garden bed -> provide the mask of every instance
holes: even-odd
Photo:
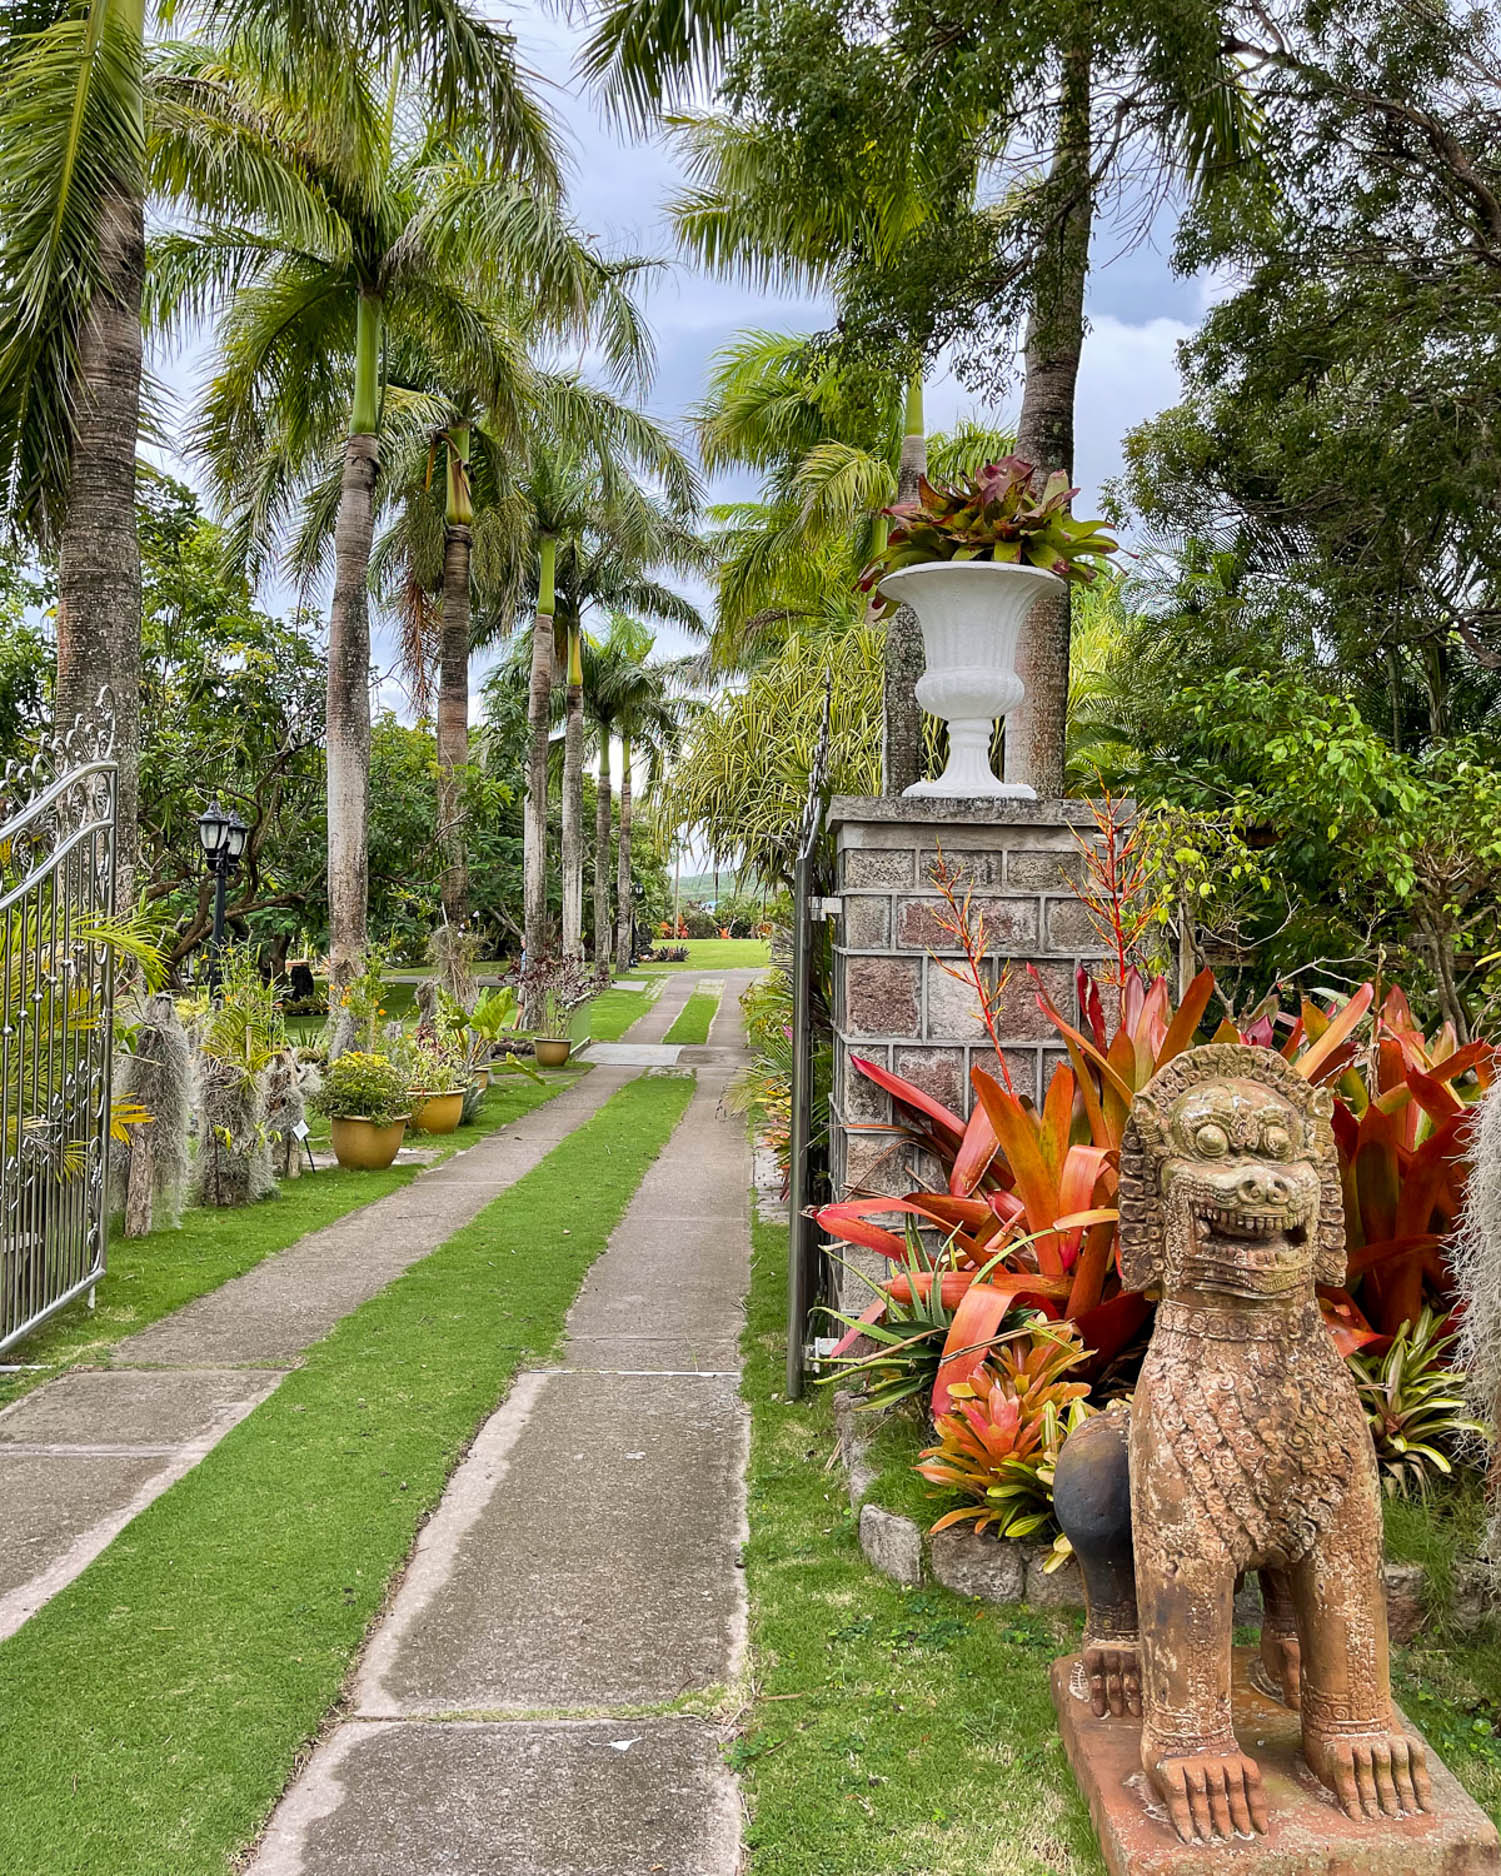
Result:
[[[914,1415],[898,1411],[877,1415],[862,1411],[854,1395],[844,1390],[832,1396],[837,1448],[866,1561],[894,1580],[910,1587],[933,1581],[959,1594],[991,1603],[1083,1608],[1083,1587],[1076,1562],[1048,1572],[1052,1545],[1002,1539],[958,1529],[932,1533],[931,1526],[955,1502],[930,1489],[912,1468],[930,1437]],[[1441,1502],[1386,1500],[1387,1554],[1384,1572],[1392,1640],[1407,1643],[1426,1628],[1468,1635],[1481,1634],[1501,1611],[1501,1570],[1475,1558],[1484,1516],[1479,1490],[1458,1488]],[[1244,1624],[1260,1623],[1259,1599],[1254,1588],[1246,1587],[1237,1603],[1237,1617]]]

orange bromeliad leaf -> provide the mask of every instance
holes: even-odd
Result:
[[[949,1189],[952,1194],[966,1196],[973,1192],[989,1168],[997,1150],[998,1141],[986,1110],[978,1101],[971,1114],[949,1178]]]
[[[1025,1207],[1031,1230],[1044,1232],[1061,1211],[1056,1180],[1050,1172],[1039,1139],[1039,1124],[1036,1116],[1023,1107],[1021,1101],[981,1068],[972,1069],[972,1081],[990,1119],[1015,1180],[1016,1190]],[[1064,1269],[1058,1237],[1048,1236],[1037,1241],[1038,1264],[1045,1274],[1059,1276]]]
[[[1331,1018],[1322,1033],[1291,1065],[1303,1079],[1314,1080],[1351,1035],[1374,1001],[1375,985],[1369,981],[1352,995],[1337,1015]]]
[[[981,1284],[972,1285],[956,1307],[933,1389],[932,1411],[935,1418],[949,1410],[951,1388],[966,1381],[986,1362],[992,1341],[1006,1315],[1024,1299],[1057,1308],[1067,1289],[1060,1280],[1047,1281],[1030,1275],[998,1272]]]

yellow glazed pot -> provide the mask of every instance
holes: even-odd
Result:
[[[435,1135],[453,1133],[459,1125],[463,1106],[463,1090],[414,1095],[411,1121],[414,1128]]]
[[[559,1068],[567,1063],[571,1049],[571,1040],[566,1038],[535,1038],[533,1045],[535,1058],[540,1067]]]
[[[332,1144],[339,1165],[346,1170],[383,1170],[391,1165],[401,1145],[406,1125],[405,1118],[381,1126],[363,1117],[351,1116],[333,1116],[330,1121]]]

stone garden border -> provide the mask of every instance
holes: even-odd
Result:
[[[1043,1572],[1051,1546],[1004,1540],[959,1529],[931,1535],[918,1521],[867,1499],[876,1475],[865,1459],[869,1442],[862,1436],[854,1394],[839,1390],[833,1400],[839,1459],[845,1468],[850,1506],[858,1520],[859,1543],[868,1563],[907,1588],[934,1581],[960,1595],[1000,1605],[1083,1608],[1082,1584],[1077,1564],[1071,1561],[1050,1575]],[[1410,1641],[1427,1624],[1425,1568],[1418,1563],[1387,1561],[1383,1567],[1391,1638],[1398,1643]],[[1452,1622],[1459,1634],[1473,1633],[1490,1614],[1501,1614],[1501,1572],[1482,1561],[1457,1563]],[[1258,1593],[1251,1587],[1238,1598],[1236,1622],[1254,1624],[1261,1620]]]

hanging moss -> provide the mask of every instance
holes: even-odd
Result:
[[[301,1169],[301,1134],[306,1122],[305,1090],[295,1051],[289,1047],[280,1051],[266,1070],[264,1080],[262,1124],[267,1135],[274,1173],[279,1180],[298,1176]]]
[[[131,1129],[131,1142],[124,1156],[124,1236],[137,1237],[179,1221],[189,1164],[188,1144],[192,1099],[192,1054],[189,1040],[170,994],[149,995],[135,1030],[132,1052],[120,1061],[116,1080],[120,1092],[132,1096],[151,1116],[151,1123]]]
[[[1498,1083],[1481,1102],[1471,1137],[1470,1167],[1464,1211],[1449,1256],[1455,1291],[1464,1304],[1458,1358],[1467,1375],[1475,1414],[1494,1423],[1501,1423],[1501,1087]],[[1493,1448],[1490,1477],[1490,1514],[1485,1551],[1492,1561],[1501,1566],[1501,1454]]]

